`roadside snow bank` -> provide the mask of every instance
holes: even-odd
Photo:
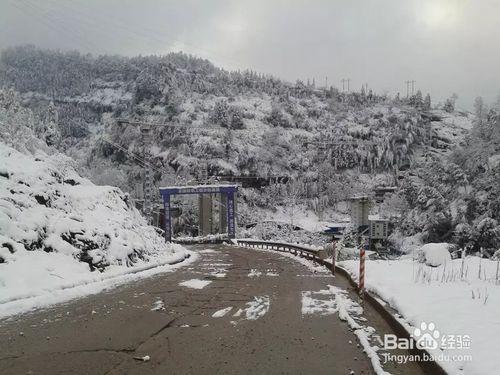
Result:
[[[128,283],[156,275],[161,273],[170,272],[194,262],[197,258],[196,253],[191,253],[189,258],[185,258],[190,252],[185,253],[177,252],[176,254],[164,259],[158,258],[143,265],[138,265],[128,268],[117,266],[111,266],[105,273],[95,272],[91,273],[87,272],[80,280],[72,281],[68,281],[66,284],[56,285],[52,288],[44,288],[40,287],[31,297],[23,296],[26,298],[13,299],[7,302],[0,302],[0,319],[37,309],[68,301],[72,299],[99,293],[119,286]]]
[[[458,359],[439,361],[450,374],[497,374],[500,367],[500,358],[497,354],[497,343],[500,336],[500,326],[498,322],[498,313],[500,309],[500,286],[497,281],[497,262],[476,257],[467,257],[464,261],[457,259],[438,267],[430,267],[407,258],[395,261],[371,260],[366,261],[366,275],[365,284],[368,290],[376,293],[400,313],[409,332],[413,333],[413,327],[420,327],[422,322],[434,323],[439,333],[439,344],[442,349],[430,350],[431,354],[436,356],[443,354],[448,356],[471,355],[472,361]],[[359,260],[339,262],[340,266],[346,269],[357,279],[359,266]],[[457,337],[470,336],[470,349],[454,349],[450,340],[454,339],[455,348],[459,346]]]
[[[0,309],[4,308],[3,304],[25,298],[31,298],[50,293],[57,289],[65,289],[136,271],[150,266],[175,262],[184,259],[187,253],[180,245],[167,244],[154,227],[148,225],[137,210],[131,206],[127,195],[117,188],[106,186],[96,186],[76,173],[72,166],[73,160],[59,154],[50,156],[40,151],[33,155],[24,154],[0,142],[0,305]]]

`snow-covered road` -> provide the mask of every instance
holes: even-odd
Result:
[[[89,296],[37,312],[0,321],[0,374],[38,373],[107,374],[263,373],[374,374],[373,359],[368,358],[358,340],[364,337],[362,326],[370,325],[383,330],[388,327],[368,308],[363,312],[350,293],[345,280],[333,278],[328,271],[310,267],[276,253],[223,246],[193,248],[200,255],[195,262],[172,273],[161,274],[125,285],[104,293]],[[396,368],[385,368],[392,373],[421,374],[419,367],[409,364]]]

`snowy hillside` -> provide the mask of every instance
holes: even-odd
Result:
[[[0,143],[0,303],[36,296],[88,282],[102,279],[107,274],[113,275],[126,273],[130,270],[143,268],[149,264],[175,262],[185,258],[186,252],[182,247],[165,243],[161,235],[152,227],[147,225],[137,210],[131,206],[127,195],[116,188],[107,186],[96,186],[78,175],[73,168],[74,161],[60,154],[49,155],[39,150],[34,156],[22,153],[4,143]]]
[[[172,124],[177,128],[160,127],[154,130],[153,143],[147,148],[157,170],[154,181],[157,185],[187,182],[195,179],[206,163],[209,176],[223,179],[227,176],[245,179],[259,188],[267,183],[268,176],[293,178],[301,195],[305,197],[309,209],[320,210],[353,193],[365,192],[381,180],[359,185],[360,174],[383,175],[383,184],[394,185],[395,171],[409,168],[428,143],[439,151],[448,131],[453,137],[455,124],[471,123],[466,114],[444,112],[432,113],[430,96],[423,100],[421,92],[410,98],[390,97],[367,90],[341,92],[334,87],[318,88],[312,84],[299,81],[292,83],[253,72],[229,72],[216,67],[208,61],[179,53],[146,57],[92,56],[69,52],[41,50],[33,47],[17,47],[3,51],[0,66],[0,82],[20,92],[23,103],[43,119],[48,119],[47,107],[52,100],[57,111],[61,137],[58,147],[78,161],[95,183],[117,186],[131,193],[141,182],[141,168],[130,153],[142,154],[139,128],[132,126],[118,126],[116,118],[131,118],[144,121]],[[320,149],[317,144],[327,142],[326,146]],[[259,192],[266,197],[272,197],[271,193]],[[357,171],[345,178],[342,174]]]
[[[31,47],[17,47],[3,51],[0,63],[0,82],[18,91],[18,105],[30,109],[43,125],[34,131],[41,137],[78,161],[78,170],[96,184],[117,186],[134,197],[141,198],[143,168],[140,160],[143,150],[138,126],[117,124],[120,118],[172,125],[176,127],[154,127],[152,139],[146,150],[153,166],[155,187],[177,184],[190,184],[206,174],[214,180],[228,180],[245,185],[239,195],[238,221],[241,227],[278,217],[277,221],[298,224],[298,212],[309,212],[313,222],[330,222],[346,212],[337,208],[351,196],[358,194],[372,194],[375,186],[399,186],[398,192],[380,210],[398,219],[394,227],[404,237],[420,234],[424,242],[452,242],[460,245],[473,239],[474,249],[487,248],[492,252],[498,240],[490,234],[498,232],[498,215],[496,190],[484,185],[492,178],[499,152],[494,141],[476,149],[471,135],[479,121],[477,115],[454,110],[454,96],[441,105],[433,104],[428,94],[424,99],[421,92],[406,98],[396,95],[392,97],[365,89],[342,92],[334,87],[320,87],[299,81],[292,83],[250,71],[230,72],[216,67],[208,61],[180,53],[144,57],[94,56],[68,52],[42,50]],[[183,214],[174,224],[174,231],[180,235],[197,235],[196,202],[175,198],[171,204]],[[495,113],[481,120],[484,124],[495,124]],[[482,236],[483,219],[487,220],[488,233]]]
[[[175,125],[179,128],[159,128],[154,130],[154,142],[149,149],[155,165],[163,171],[162,179],[173,180],[178,179],[189,180],[199,174],[200,162],[208,163],[209,176],[288,176],[319,184],[318,175],[354,169],[364,173],[392,173],[395,168],[404,168],[411,164],[416,150],[433,134],[438,148],[445,137],[440,132],[459,124],[470,122],[466,114],[448,113],[444,116],[430,114],[430,97],[424,101],[420,92],[410,98],[392,98],[368,90],[341,92],[334,87],[317,88],[312,84],[298,81],[294,84],[253,72],[229,72],[214,66],[210,62],[180,53],[157,56],[129,58],[113,56],[94,57],[75,53],[41,50],[30,47],[19,47],[3,51],[0,67],[0,81],[7,87],[13,87],[22,94],[23,102],[44,118],[47,104],[52,100],[57,109],[62,139],[59,147],[72,156],[83,156],[82,164],[89,168],[92,177],[126,189],[139,183],[138,168],[130,156],[106,141],[111,140],[130,152],[141,153],[139,129],[132,126],[117,126],[116,119],[120,117]],[[120,173],[102,177],[103,164],[118,166]],[[319,151],[317,142],[334,143]],[[326,186],[318,186],[322,192]]]

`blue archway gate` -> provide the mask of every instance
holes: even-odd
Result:
[[[168,243],[172,240],[172,228],[171,207],[170,203],[172,195],[201,194],[220,194],[225,196],[227,219],[227,232],[229,238],[235,238],[236,233],[235,196],[238,190],[238,185],[199,185],[197,186],[181,186],[163,187],[159,189],[163,199],[164,207],[164,224],[165,238]]]

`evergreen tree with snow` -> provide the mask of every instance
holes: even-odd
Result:
[[[479,96],[475,98],[474,105],[475,114],[478,127],[481,128],[485,119],[487,110],[485,106],[484,101],[482,97]]]
[[[423,108],[425,110],[430,110],[431,108],[431,98],[429,93],[428,92],[424,99]]]
[[[58,117],[58,113],[56,108],[53,102],[50,102],[47,111],[47,118],[45,126],[43,130],[43,136],[46,143],[50,146],[55,146],[55,147],[59,146],[61,139],[61,133],[59,127]]]
[[[414,97],[414,105],[418,108],[422,108],[424,103],[423,100],[422,92],[419,90],[418,90]]]
[[[210,119],[212,123],[218,125],[222,127],[229,127],[230,123],[230,113],[229,106],[226,100],[220,100],[215,103],[213,110],[210,115]]]
[[[457,98],[458,100],[458,96],[457,94],[453,94],[451,97],[446,100],[444,105],[443,108],[446,112],[451,113],[455,110],[455,105]]]
[[[238,129],[242,129],[244,128],[243,115],[242,110],[238,107],[233,105],[230,109],[230,117],[231,115],[230,124],[230,128],[238,130]]]

